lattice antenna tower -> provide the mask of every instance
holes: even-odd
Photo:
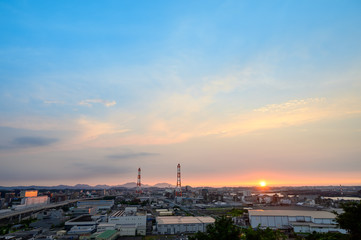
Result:
[[[140,194],[142,193],[141,184],[141,168],[138,168],[138,172],[137,183],[136,193]]]
[[[178,164],[177,167],[177,183],[175,191],[175,196],[182,196],[181,181],[181,173],[180,164]]]

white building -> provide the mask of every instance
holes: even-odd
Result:
[[[215,223],[215,219],[211,217],[193,217],[189,216],[185,217],[181,216],[169,216],[167,217],[158,217],[156,218],[158,233],[161,234],[173,234],[188,233],[205,232],[206,230],[207,225]]]
[[[174,211],[173,210],[163,209],[156,209],[156,212],[158,216],[170,216],[174,215]]]
[[[262,228],[285,229],[289,228],[293,228],[296,233],[312,233],[313,231],[320,232],[326,232],[335,231],[343,233],[346,233],[346,230],[338,228],[338,227],[335,221],[335,214],[325,211],[311,211],[289,210],[249,210],[249,218],[252,228],[256,228],[259,226]]]
[[[115,224],[116,224],[117,228],[122,229],[125,231],[129,231],[124,229],[132,228],[134,226],[135,226],[136,230],[136,235],[146,235],[146,224],[147,218],[146,213],[142,212],[138,212],[136,207],[132,207],[132,208],[128,207],[130,208],[125,208],[125,210],[123,211],[117,211],[111,214],[108,218],[108,223]]]
[[[116,224],[106,223],[99,223],[99,225],[97,227],[97,232],[103,232],[109,230],[116,230]]]

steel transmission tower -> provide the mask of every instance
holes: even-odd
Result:
[[[181,181],[181,173],[180,164],[178,164],[177,167],[177,183],[175,191],[175,196],[182,196]]]
[[[138,168],[138,172],[137,183],[136,193],[140,194],[142,193],[141,184],[141,168]]]

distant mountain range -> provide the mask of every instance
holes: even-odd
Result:
[[[32,189],[42,190],[51,189],[57,189],[61,190],[66,189],[81,189],[86,190],[84,189],[91,190],[107,189],[116,188],[136,188],[137,184],[136,182],[130,182],[120,185],[111,186],[107,185],[100,185],[92,186],[85,184],[77,184],[73,186],[66,185],[48,186],[34,186],[36,185],[29,186],[14,186],[8,187],[0,186],[0,190],[14,190],[19,189],[23,190]],[[153,186],[145,184],[141,186],[144,188],[154,187],[157,188],[164,188],[173,187],[175,186],[168,183],[158,183],[154,185]]]

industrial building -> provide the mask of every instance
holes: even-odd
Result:
[[[26,197],[22,198],[21,203],[22,205],[29,206],[37,205],[42,204],[49,204],[50,202],[50,200],[48,196],[37,196],[33,197]]]
[[[109,230],[116,230],[116,224],[104,223],[99,223],[97,227],[97,232],[103,232]]]
[[[96,227],[94,226],[73,226],[68,232],[69,235],[74,234],[78,235],[85,234],[90,234],[95,232],[96,231]]]
[[[146,235],[146,225],[147,217],[145,212],[138,212],[136,207],[128,207],[124,209],[126,210],[121,211],[117,211],[111,214],[108,218],[108,223],[112,224],[116,224],[116,228],[120,229],[120,235],[130,234],[139,235]]]
[[[26,197],[37,197],[38,195],[38,190],[25,190],[27,191],[22,191],[20,192],[20,196],[21,198]]]
[[[107,210],[111,209],[114,205],[114,200],[89,200],[85,201],[78,201],[77,203],[77,207],[79,208],[83,208],[92,207],[97,209],[97,211],[100,210]]]
[[[337,225],[335,221],[335,214],[325,211],[312,211],[290,210],[249,210],[249,217],[250,223],[252,228],[257,228],[259,225],[261,228],[284,229],[288,229],[292,228],[297,233],[306,233],[319,232],[323,233],[328,232],[335,232],[346,233],[346,230],[340,229]]]
[[[18,210],[24,209],[27,208],[34,207],[42,205],[49,204],[50,202],[50,200],[48,196],[35,196],[33,197],[25,197],[21,199],[21,203],[22,204],[13,206],[13,209]]]
[[[75,226],[78,227],[94,227],[96,230],[96,227],[99,223],[100,222],[100,218],[94,217],[90,215],[83,215],[78,217],[77,217],[66,222],[65,223],[65,229],[69,230],[71,228]]]
[[[197,217],[185,216],[187,217],[179,216],[168,216],[166,217],[157,217],[156,219],[157,225],[157,229],[159,234],[173,234],[188,233],[205,232],[206,228],[209,224],[213,224],[215,221],[215,219],[211,217]]]
[[[119,233],[118,231],[114,230],[109,230],[105,231],[100,234],[95,236],[95,240],[114,240],[118,237]],[[93,239],[92,237],[91,239]]]
[[[70,214],[71,212],[72,216],[91,215],[95,215],[97,212],[97,208],[93,207],[82,207],[80,208],[71,208],[70,210]]]

